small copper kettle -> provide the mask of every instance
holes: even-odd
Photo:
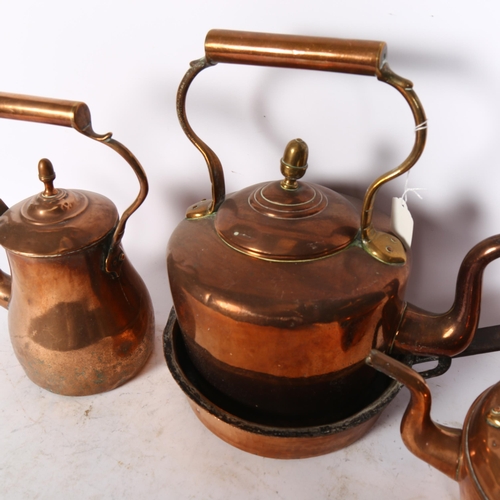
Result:
[[[410,270],[410,251],[390,228],[390,218],[373,210],[375,194],[382,185],[409,170],[423,152],[427,132],[425,115],[411,82],[393,73],[386,62],[386,44],[378,42],[212,30],[205,40],[205,57],[192,63],[178,90],[178,117],[187,136],[202,153],[208,165],[212,186],[212,199],[193,204],[171,237],[166,258],[175,310],[190,359],[205,381],[227,398],[235,412],[248,421],[267,423],[281,428],[315,426],[342,420],[368,406],[387,388],[387,379],[382,380],[363,362],[372,348],[395,353],[417,353],[453,356],[467,348],[477,327],[482,271],[488,263],[500,256],[500,235],[481,242],[467,255],[460,270],[454,307],[443,315],[430,314],[404,302],[404,293]],[[201,71],[218,63],[232,63],[297,68],[370,75],[394,87],[407,100],[415,120],[415,143],[407,159],[400,166],[376,179],[368,189],[363,201],[345,197],[327,188],[301,180],[307,169],[307,145],[301,140],[290,141],[280,162],[283,180],[255,185],[226,196],[223,171],[218,157],[193,131],[186,118],[185,101],[190,84]]]
[[[431,394],[428,386],[420,375],[409,367],[374,349],[366,359],[367,364],[405,385],[410,390],[411,398],[401,424],[401,432],[404,443],[411,452],[459,483],[461,498],[471,500],[500,499],[500,382],[485,390],[475,401],[468,412],[462,429],[450,428],[434,423],[430,417],[431,405]]]
[[[107,391],[124,383],[138,372],[150,355],[153,346],[154,322],[152,304],[145,285],[123,252],[121,241],[127,220],[147,196],[148,186],[144,171],[130,151],[108,134],[98,135],[92,129],[89,109],[84,103],[0,93],[0,117],[73,127],[77,131],[112,148],[128,162],[139,179],[140,194],[120,219],[113,203],[102,195],[82,190],[67,190],[54,187],[55,172],[50,161],[42,158],[39,163],[39,177],[44,185],[43,192],[18,203],[9,209],[0,201],[0,244],[6,249],[12,276],[0,271],[0,304],[9,310],[9,329],[14,351],[29,378],[38,385],[55,393],[74,396],[88,395]]]

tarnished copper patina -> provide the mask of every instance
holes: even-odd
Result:
[[[30,379],[41,387],[60,394],[76,396],[100,393],[117,387],[135,375],[145,363],[153,347],[154,322],[152,304],[145,285],[123,252],[121,241],[127,219],[142,203],[148,191],[147,179],[137,159],[120,143],[111,138],[111,134],[97,135],[92,131],[89,108],[83,103],[7,94],[0,94],[0,117],[69,126],[117,151],[131,165],[139,180],[141,193],[120,218],[113,203],[102,195],[82,190],[66,190],[54,186],[55,172],[50,160],[42,159],[39,163],[39,177],[45,186],[41,193],[18,203],[9,209],[2,202],[0,221],[0,244],[6,249],[12,275],[0,274],[0,304],[9,310],[9,329],[15,353]]]
[[[353,443],[367,432],[375,423],[383,409],[389,404],[399,391],[399,386],[395,381],[390,382],[381,374],[376,375],[376,380],[372,387],[377,393],[376,399],[367,404],[361,409],[345,418],[325,424],[309,424],[283,425],[276,418],[272,420],[263,417],[258,408],[254,408],[242,403],[218,390],[203,377],[194,365],[188,352],[174,311],[172,310],[164,335],[164,353],[169,368],[175,380],[189,397],[190,404],[197,416],[211,431],[230,444],[246,451],[262,456],[283,459],[303,458],[316,456],[338,450]],[[412,363],[411,357],[405,357],[405,362]]]
[[[389,385],[378,387],[376,373],[364,361],[372,348],[401,355],[418,353],[452,356],[466,349],[476,330],[479,313],[482,271],[488,263],[500,256],[500,235],[481,242],[466,256],[459,273],[455,306],[443,315],[430,314],[404,301],[404,293],[410,270],[411,254],[398,236],[390,231],[390,218],[373,210],[375,194],[382,185],[409,170],[420,157],[426,140],[426,117],[411,82],[394,74],[386,64],[384,43],[215,30],[208,33],[205,44],[205,57],[192,63],[178,90],[178,115],[185,133],[205,157],[212,182],[212,198],[192,205],[170,239],[167,262],[174,305],[184,343],[194,367],[209,385],[249,411],[252,421],[289,428],[330,424],[350,417],[375,402]],[[223,169],[215,153],[194,133],[186,118],[185,102],[190,83],[202,70],[220,62],[278,66],[371,75],[396,88],[407,101],[415,119],[415,141],[412,151],[402,164],[373,181],[363,200],[350,199],[322,186],[302,181],[307,167],[307,145],[300,139],[289,142],[280,164],[283,179],[251,186],[237,193],[225,195]]]
[[[461,496],[465,500],[483,500],[500,498],[500,382],[485,390],[474,402],[467,415],[462,429],[451,428],[437,424],[430,418],[431,404],[431,394],[428,386],[420,375],[409,367],[378,351],[372,351],[365,361],[371,366],[400,382],[410,390],[411,399],[401,424],[401,432],[404,443],[411,452],[459,483]]]

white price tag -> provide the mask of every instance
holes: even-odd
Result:
[[[414,223],[412,217],[405,201],[403,198],[394,197],[392,200],[391,217],[391,226],[392,230],[403,242],[408,250],[411,246]]]

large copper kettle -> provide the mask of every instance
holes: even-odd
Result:
[[[205,43],[205,57],[192,63],[180,86],[178,96],[178,116],[185,133],[206,158],[212,183],[212,198],[193,204],[170,238],[167,263],[176,316],[190,362],[208,384],[220,395],[226,408],[247,422],[262,423],[280,429],[319,426],[346,419],[372,404],[390,385],[363,362],[372,348],[394,353],[432,354],[452,356],[464,350],[471,341],[478,323],[482,271],[488,263],[500,256],[500,235],[482,242],[469,252],[460,269],[454,307],[442,315],[427,313],[404,301],[404,291],[410,271],[410,251],[390,228],[390,218],[373,210],[376,191],[385,183],[409,170],[421,155],[426,139],[426,117],[410,81],[393,74],[386,61],[385,43],[217,30],[209,31]],[[301,139],[290,142],[280,163],[283,179],[256,185],[226,196],[222,167],[215,153],[194,133],[186,118],[185,101],[190,82],[203,70],[221,62],[322,70],[374,76],[398,90],[410,106],[416,125],[414,146],[408,158],[398,167],[372,182],[363,201],[347,198],[324,187],[301,181],[307,167],[307,147]]]
[[[476,399],[468,412],[462,429],[451,428],[434,423],[430,417],[431,407],[431,394],[428,386],[420,375],[409,367],[374,349],[367,358],[366,362],[371,366],[402,383],[410,390],[411,398],[401,424],[402,439],[410,451],[454,480],[459,482],[461,495],[464,500],[500,499],[500,382],[487,389]]]
[[[0,271],[0,305],[8,309],[9,330],[15,353],[29,378],[41,387],[60,394],[76,396],[94,394],[112,389],[124,383],[140,370],[152,351],[154,336],[154,322],[152,304],[146,287],[124,253],[121,244],[127,219],[140,206],[147,194],[148,184],[143,169],[130,151],[108,134],[98,135],[92,129],[89,109],[84,103],[7,94],[0,94],[0,117],[67,126],[110,147],[121,155],[133,169],[140,183],[140,193],[120,219],[113,203],[102,195],[82,190],[66,190],[54,186],[55,174],[51,161],[43,158],[39,163],[39,177],[45,186],[41,193],[18,203],[9,209],[0,199],[0,244],[6,249],[12,276]]]

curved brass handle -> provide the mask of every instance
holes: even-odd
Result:
[[[100,135],[95,133],[92,128],[90,111],[87,105],[82,102],[37,97],[13,94],[0,93],[0,118],[4,118],[50,124],[71,127],[82,134],[106,145],[121,155],[133,169],[138,179],[140,187],[139,194],[130,206],[123,213],[116,227],[105,263],[106,271],[118,276],[123,256],[119,246],[124,233],[126,223],[129,217],[141,205],[148,193],[148,183],[145,172],[135,156],[121,143],[113,139],[111,133]]]
[[[243,64],[308,69],[374,76],[397,89],[407,101],[412,111],[416,125],[416,136],[414,146],[408,158],[399,166],[375,180],[366,192],[361,215],[361,238],[364,248],[377,259],[389,263],[405,263],[406,254],[402,243],[394,236],[378,231],[372,227],[372,215],[375,194],[382,185],[409,170],[419,158],[425,145],[426,133],[426,118],[420,102],[412,87],[412,82],[400,77],[391,71],[385,60],[386,54],[386,46],[385,42],[336,39],[332,38],[257,33],[223,30],[212,30],[207,35],[205,42],[205,57],[191,63],[191,66],[180,84],[177,96],[177,110],[180,123],[187,136],[203,155],[207,164],[212,184],[212,200],[199,203],[188,210],[187,218],[203,217],[215,212],[224,200],[225,194],[224,175],[219,158],[193,131],[186,117],[185,103],[187,92],[194,78],[204,69],[220,62]]]

